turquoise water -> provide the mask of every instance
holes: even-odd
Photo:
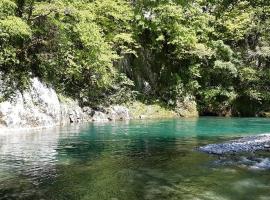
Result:
[[[196,151],[196,147],[212,143],[224,141],[241,136],[270,132],[270,119],[242,118],[200,118],[198,119],[159,120],[120,122],[88,124],[37,131],[6,133],[0,133],[0,199],[13,199],[76,200],[176,200],[181,199],[186,200],[193,199],[212,200],[259,199],[263,200],[270,199],[270,152],[258,152],[254,154],[247,154],[221,158]]]

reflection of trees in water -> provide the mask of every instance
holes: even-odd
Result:
[[[162,155],[174,152],[175,140],[175,136],[169,134],[164,137],[159,132],[158,122],[148,122],[144,123],[140,121],[127,123],[123,122],[119,122],[103,124],[91,124],[86,132],[82,132],[79,136],[71,139],[65,138],[59,140],[59,144],[63,146],[59,149],[58,153],[70,157],[75,160],[71,165],[64,165],[58,166],[58,171],[62,172],[61,176],[57,178],[57,182],[50,189],[50,194],[55,194],[55,191],[61,190],[61,194],[57,194],[57,197],[61,199],[64,196],[70,199],[74,199],[78,198],[85,199],[110,199],[114,198],[123,199],[142,199],[144,194],[138,192],[144,189],[144,184],[137,179],[144,179],[143,175],[146,175],[150,171],[144,170],[151,167],[155,168],[154,163],[168,161],[160,159]],[[170,123],[164,130],[170,131],[175,125]],[[168,141],[172,147],[167,149]]]
[[[176,159],[185,161],[186,154],[185,143],[183,136],[187,133],[186,126],[183,122],[175,121],[157,121],[153,120],[144,122],[140,121],[90,124],[83,126],[75,126],[19,135],[4,136],[4,140],[0,144],[6,144],[2,150],[5,159],[6,166],[11,166],[14,158],[18,158],[19,164],[12,167],[11,170],[17,171],[18,175],[25,176],[34,180],[38,183],[44,182],[45,186],[50,188],[49,192],[55,195],[56,191],[60,191],[59,196],[60,200],[64,195],[70,199],[76,199],[76,195],[84,196],[88,199],[96,199],[100,195],[105,198],[113,198],[114,192],[118,198],[121,193],[126,197],[132,196],[136,197],[140,191],[148,190],[151,185],[147,183],[147,187],[143,183],[150,180],[168,185],[170,181],[166,174],[166,170],[171,170],[171,165]],[[48,186],[52,179],[56,182],[51,186]],[[144,192],[140,192],[140,198],[143,198]],[[47,196],[47,200],[54,196]],[[45,194],[40,194],[44,198]],[[15,145],[19,143],[19,147]]]
[[[66,127],[59,129],[20,135],[0,136],[0,155],[4,160],[0,167],[4,171],[4,166],[11,168],[5,170],[17,172],[16,177],[22,178],[18,175],[34,179],[40,177],[37,183],[44,182],[37,186],[26,186],[31,189],[36,188],[37,194],[33,194],[33,190],[29,190],[32,199],[67,199],[71,200],[84,199],[90,200],[103,199],[130,199],[169,199],[173,197],[181,199],[189,199],[200,198],[205,195],[212,199],[217,199],[217,194],[212,192],[231,182],[229,177],[221,180],[220,177],[226,177],[226,173],[222,170],[209,170],[206,164],[210,162],[208,155],[193,151],[193,148],[202,142],[201,135],[204,121],[189,119],[184,120],[144,121],[139,121],[92,124],[75,127]],[[209,188],[208,181],[219,184],[218,186],[213,185]],[[18,194],[25,190],[25,186],[18,189]],[[5,193],[14,194],[14,191],[10,190]],[[0,181],[0,194],[3,192]],[[53,178],[53,184],[47,177]],[[230,178],[238,180],[234,175]]]
[[[25,163],[27,165],[17,169],[24,171],[17,174],[33,178],[31,179],[39,178],[38,183],[43,182],[43,185],[49,192],[39,194],[45,199],[55,198],[54,195],[61,199],[65,198],[70,200],[75,199],[79,196],[88,199],[108,199],[121,196],[126,198],[131,197],[142,199],[147,192],[153,189],[158,185],[162,185],[170,186],[175,178],[175,174],[178,167],[189,161],[189,149],[187,145],[194,143],[194,141],[187,141],[186,137],[188,133],[195,132],[191,127],[194,127],[194,122],[172,120],[154,121],[139,121],[89,124],[84,126],[74,127],[65,127],[58,130],[52,130],[15,136],[11,136],[11,139],[6,138],[1,144],[10,143],[9,147],[6,146],[7,150],[2,150],[7,159],[8,151],[13,153],[8,161],[13,162],[15,157],[22,157],[20,163]],[[24,141],[17,147],[13,144],[20,143],[20,141]],[[16,166],[11,169],[16,172]],[[54,183],[50,187],[51,179]]]
[[[178,190],[175,185],[183,179],[182,170],[187,172],[190,168],[183,169],[182,166],[183,166],[190,162],[192,151],[192,146],[196,146],[197,142],[196,138],[190,136],[196,135],[196,130],[195,126],[197,121],[196,119],[182,119],[184,120],[155,121],[148,123],[142,124],[140,128],[143,132],[142,134],[138,134],[136,138],[126,147],[126,159],[132,163],[136,163],[136,167],[130,167],[133,171],[133,179],[136,184],[132,183],[131,184],[127,183],[129,187],[133,189],[134,193],[140,194],[140,199],[158,199],[157,197],[163,197],[159,199],[171,199],[170,196],[163,195],[161,194],[165,191],[160,188],[168,188],[172,191],[170,195],[176,195]],[[188,166],[192,166],[192,164]]]
[[[65,164],[65,160],[67,160],[68,164],[81,164],[99,158],[103,151],[105,151],[108,143],[109,143],[108,134],[112,134],[108,128],[111,125],[102,123],[98,123],[96,124],[91,124],[87,125],[87,129],[81,131],[79,135],[72,137],[62,137],[59,141],[58,156]]]

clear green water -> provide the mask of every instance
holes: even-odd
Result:
[[[240,136],[270,132],[270,120],[266,119],[242,118],[201,118],[195,119],[141,121],[120,122],[103,124],[90,124],[39,131],[0,134],[0,199],[9,199],[80,200],[171,200],[207,199],[220,200],[226,199],[261,200],[270,199],[270,153],[264,152],[259,152],[254,155],[239,155],[229,158],[220,158],[195,151],[198,146],[216,142],[220,142]],[[250,156],[257,159],[250,160]]]

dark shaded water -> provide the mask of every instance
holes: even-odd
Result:
[[[209,155],[193,150],[198,146],[216,142],[220,142],[240,136],[270,132],[270,120],[266,119],[244,118],[202,118],[194,119],[139,121],[121,122],[101,124],[91,124],[38,131],[11,133],[0,133],[0,200],[5,199],[84,200],[144,200],[209,199],[217,200],[254,199],[265,200],[270,198],[270,152],[260,152],[248,155],[240,155],[224,158]]]

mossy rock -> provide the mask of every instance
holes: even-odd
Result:
[[[167,118],[172,118],[177,117],[177,113],[174,112],[174,111],[162,106],[157,103],[147,104],[145,104],[141,102],[135,101],[137,102],[134,102],[130,105],[128,107],[132,118],[136,119],[140,119],[144,118],[148,119]]]

